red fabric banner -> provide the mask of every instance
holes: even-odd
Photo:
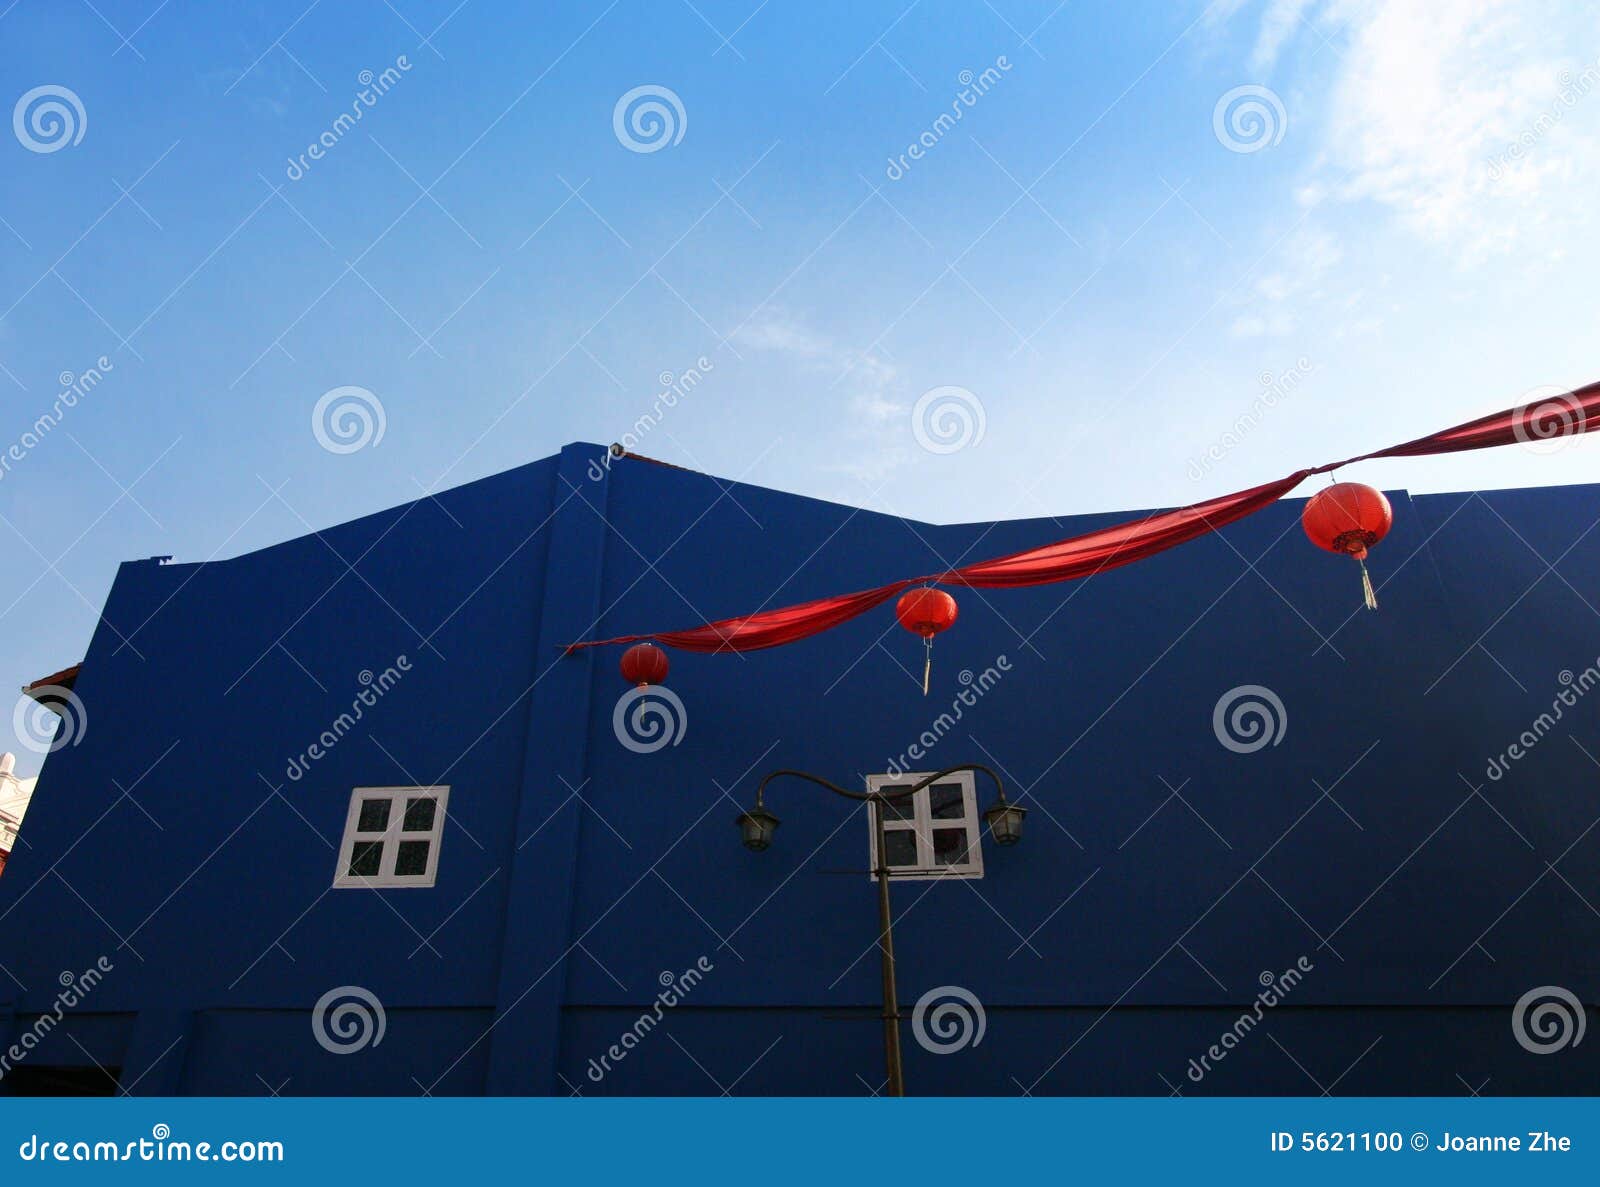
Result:
[[[570,644],[567,652],[595,646],[649,641],[693,652],[752,651],[801,640],[846,622],[917,584],[928,583],[982,587],[1022,587],[1080,578],[1151,556],[1244,518],[1281,498],[1308,477],[1365,460],[1441,454],[1543,440],[1600,429],[1600,382],[1570,392],[1520,405],[1425,437],[1343,461],[1297,471],[1276,481],[1186,507],[1153,514],[1052,543],[948,571],[899,581],[872,589],[717,621],[681,631],[632,635]]]
[[[783,645],[816,634],[847,621],[883,603],[917,582],[905,580],[877,588],[723,620],[680,631],[635,635],[571,644],[566,649],[568,653],[587,647],[648,641],[693,652],[750,651]]]
[[[1139,560],[1220,528],[1267,506],[1297,486],[1311,472],[1300,471],[1274,482],[1179,509],[1156,513],[1141,520],[1125,522],[1036,548],[966,566],[937,576],[937,582],[983,587],[1028,586],[1078,578]]]

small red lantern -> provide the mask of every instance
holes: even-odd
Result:
[[[909,589],[896,601],[895,614],[902,627],[923,637],[925,645],[924,695],[928,692],[931,669],[932,636],[949,628],[957,620],[958,608],[955,599],[944,591],[930,587]]]
[[[664,682],[669,670],[668,657],[663,650],[651,643],[640,643],[629,648],[622,655],[620,665],[622,676],[631,684],[643,687]]]
[[[1355,483],[1337,483],[1314,495],[1306,504],[1302,513],[1302,523],[1308,537],[1321,548],[1354,557],[1360,565],[1366,605],[1370,609],[1377,609],[1376,596],[1364,562],[1369,548],[1384,538],[1392,526],[1393,514],[1389,501],[1381,491],[1367,485]]]

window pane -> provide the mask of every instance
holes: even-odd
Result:
[[[399,843],[395,867],[395,875],[424,875],[427,871],[429,848],[429,841],[404,841]]]
[[[964,814],[964,800],[961,786],[956,784],[940,784],[930,788],[930,800],[931,814],[934,819],[961,819]]]
[[[890,830],[885,833],[887,862],[890,867],[916,866],[917,862],[916,832],[909,830]]]
[[[905,795],[896,799],[879,801],[886,821],[902,820],[914,820],[916,795]],[[910,784],[879,788],[879,794],[896,791],[903,787],[911,787]]]
[[[381,841],[364,842],[358,841],[353,845],[348,872],[350,876],[376,877],[380,872],[383,845]]]
[[[944,866],[963,864],[968,860],[968,836],[966,827],[933,829],[934,864]]]
[[[379,799],[369,798],[362,801],[356,827],[357,832],[381,832],[386,829],[389,817],[390,803],[389,799]]]
[[[437,801],[431,797],[408,799],[402,829],[407,832],[427,832],[432,830],[434,824]]]

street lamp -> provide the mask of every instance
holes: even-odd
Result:
[[[912,795],[959,771],[983,772],[995,783],[998,800],[982,814],[997,844],[1008,847],[1019,841],[1026,810],[1007,802],[1000,778],[987,766],[969,763],[948,767],[909,786],[886,790],[856,792],[809,773],[792,769],[778,769],[767,774],[759,783],[754,807],[735,818],[745,847],[757,853],[770,847],[779,819],[764,807],[764,790],[772,780],[786,776],[805,780],[847,799],[872,803],[874,826],[875,875],[878,885],[879,911],[879,944],[882,968],[884,1037],[888,1090],[890,1096],[905,1096],[901,1052],[889,882],[893,875],[887,860],[887,844],[882,801],[897,801]]]
[[[742,842],[745,847],[755,852],[763,851],[770,846],[775,830],[780,822],[776,816],[764,809],[759,800],[753,811],[739,815],[736,822],[741,830]]]
[[[1026,809],[1010,804],[1005,798],[1002,788],[996,803],[984,812],[984,817],[997,844],[1007,846],[1016,844],[1020,839]]]

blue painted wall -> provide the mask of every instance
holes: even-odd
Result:
[[[697,622],[996,555],[1110,522],[1109,516],[934,527],[628,459],[600,468],[601,448],[579,444],[548,460],[245,557],[199,565],[128,563],[118,576],[77,685],[90,719],[82,744],[51,755],[0,895],[0,1027],[18,1035],[55,1001],[58,974],[107,956],[115,968],[28,1060],[115,1066],[137,1092],[867,1093],[881,1084],[874,890],[865,875],[867,824],[849,804],[800,783],[772,787],[779,842],[759,856],[740,849],[732,822],[765,770],[792,765],[851,783],[886,769],[977,674],[1005,657],[1010,668],[917,767],[987,761],[1031,813],[1019,847],[987,850],[983,880],[896,885],[902,1003],[937,985],[962,985],[985,1004],[984,1042],[942,1057],[905,1038],[912,1092],[1164,1093],[1441,1092],[1586,1092],[1596,1085],[1595,1043],[1533,1056],[1514,1041],[1510,1007],[1530,987],[1557,984],[1594,1003],[1600,935],[1600,692],[1588,694],[1499,781],[1484,771],[1600,653],[1600,487],[1416,497],[1392,491],[1397,527],[1371,559],[1383,610],[1361,611],[1355,567],[1309,546],[1290,502],[1150,561],[1061,587],[959,592],[960,623],[936,643],[932,694],[919,695],[920,647],[883,609],[809,642],[743,657],[674,655],[670,685],[688,718],[681,744],[640,755],[614,737],[615,652],[560,656],[569,639]],[[352,786],[449,783],[449,821],[433,890],[330,890]],[[339,984],[371,989],[388,1013],[383,1043],[352,1055],[329,1055],[311,1037],[311,1005]],[[1218,744],[1211,721],[1219,696],[1246,683],[1272,688],[1287,712],[1280,744],[1243,755]],[[1313,967],[1288,1001],[1198,1084],[1184,1072],[1256,997],[1260,975],[1305,960]],[[399,655],[412,668],[347,737],[296,780],[285,767]],[[662,981],[704,959],[712,969],[640,1044],[597,1078],[591,1066],[655,998]]]

